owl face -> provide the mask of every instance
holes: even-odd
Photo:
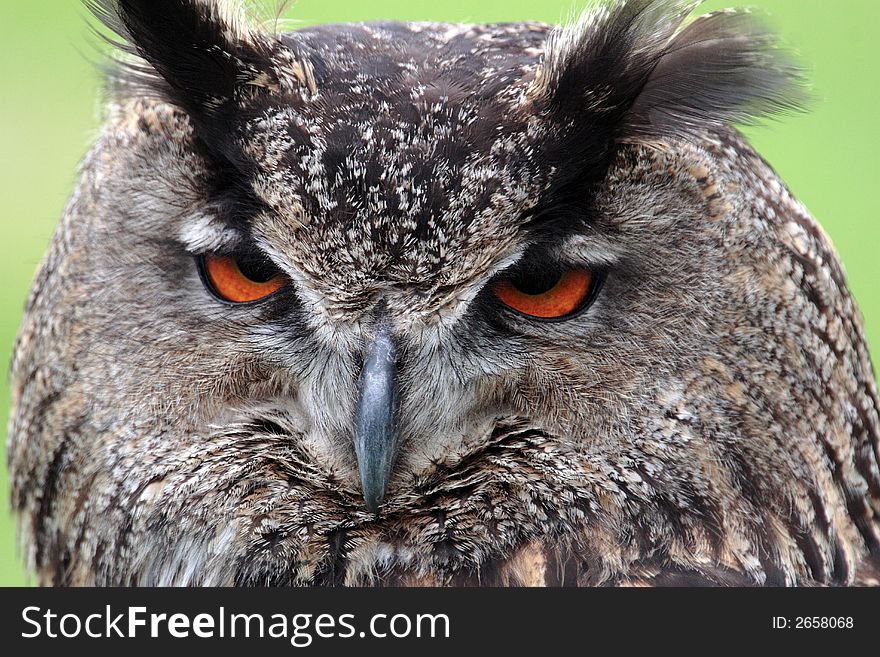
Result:
[[[547,29],[536,27],[502,28],[498,35],[476,26],[386,25],[307,30],[283,36],[279,50],[316,52],[325,72],[308,63],[307,83],[258,99],[261,108],[241,113],[256,116],[234,126],[223,165],[201,154],[180,169],[178,143],[158,181],[152,163],[124,197],[143,189],[180,194],[180,183],[168,184],[169,170],[196,193],[176,200],[183,209],[169,227],[167,210],[157,222],[143,208],[121,209],[136,226],[154,225],[158,236],[178,236],[176,275],[187,281],[199,329],[180,327],[221,343],[247,345],[240,355],[272,380],[271,392],[247,388],[233,404],[283,413],[317,467],[342,481],[364,512],[376,512],[387,493],[409,496],[414,481],[482,449],[498,418],[526,413],[537,424],[556,427],[569,399],[550,399],[543,391],[551,380],[561,380],[589,342],[599,347],[587,309],[596,300],[614,253],[607,241],[587,228],[585,201],[563,189],[581,172],[553,173],[554,137],[529,98]],[[186,118],[166,113],[156,123],[176,122],[189,150],[198,138]],[[535,367],[533,350],[537,339],[556,355]],[[160,323],[180,326],[179,296]],[[231,398],[211,392],[193,402],[229,405]],[[516,54],[483,45],[495,36]],[[387,354],[370,368],[371,355],[385,342]],[[252,410],[232,412],[235,422],[251,421]],[[214,371],[228,372],[227,352]],[[384,71],[364,83],[364,70]],[[415,52],[431,53],[416,64]],[[160,128],[161,148],[169,140]],[[168,257],[164,246],[153,257]],[[467,51],[467,67],[457,64]],[[147,113],[164,113],[152,104]]]
[[[766,47],[768,36],[738,14],[713,15],[681,28],[689,2],[633,1],[596,11],[565,31],[529,24],[491,26],[386,23],[316,27],[278,36],[256,30],[211,1],[103,2],[98,10],[141,60],[118,75],[120,93],[35,288],[16,356],[17,405],[10,454],[31,563],[49,582],[146,584],[531,583],[530,573],[567,573],[581,583],[613,581],[659,567],[729,582],[831,580],[866,547],[865,529],[852,520],[833,475],[793,448],[783,425],[803,421],[793,390],[818,389],[809,350],[786,328],[809,312],[805,259],[793,274],[786,248],[827,249],[805,214],[779,227],[765,223],[794,206],[772,173],[725,122],[793,102],[785,64]],[[834,377],[865,370],[866,356],[857,342],[845,347]],[[851,457],[849,475],[876,486],[876,467]],[[818,513],[826,520],[805,551],[803,533]],[[865,409],[861,424],[866,442],[877,418]],[[854,402],[865,408],[874,388],[861,388]],[[835,269],[824,281],[846,293]]]

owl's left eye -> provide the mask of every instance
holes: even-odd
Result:
[[[585,309],[594,296],[597,288],[597,276],[592,270],[585,268],[574,268],[562,270],[551,267],[544,269],[533,269],[512,274],[496,282],[493,290],[496,297],[505,305],[523,315],[533,318],[547,320],[559,320],[568,318]]]
[[[261,300],[273,294],[283,287],[287,280],[286,276],[266,258],[246,255],[206,255],[201,258],[201,269],[207,286],[220,299],[231,303],[242,304]]]

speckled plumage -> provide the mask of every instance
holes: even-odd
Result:
[[[45,584],[325,584],[466,585],[875,584],[880,549],[877,391],[857,309],[832,246],[815,221],[729,123],[797,102],[788,66],[766,33],[743,14],[721,12],[680,27],[693,2],[632,0],[594,11],[565,31],[538,24],[468,25],[382,23],[315,27],[279,35],[257,30],[202,0],[123,1],[102,3],[103,15],[145,60],[120,77],[109,115],[34,285],[15,352],[9,463],[28,565]],[[364,508],[351,436],[363,347],[377,330],[376,307],[388,316],[398,348],[400,449],[383,505],[375,515]],[[515,263],[536,256],[604,271],[605,283],[589,310],[565,322],[537,322],[506,312],[491,296],[491,282]],[[291,284],[266,303],[231,308],[207,293],[193,257],[243,244],[259,249],[290,277]],[[177,18],[173,36],[155,27],[154,7]]]

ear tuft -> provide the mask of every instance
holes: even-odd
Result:
[[[249,26],[237,5],[217,0],[86,0],[88,7],[106,26],[124,40],[116,45],[123,51],[138,58],[122,63],[122,72],[115,75],[116,81],[145,93],[163,98],[181,107],[199,124],[205,125],[222,116],[225,111],[257,88],[277,89],[278,79],[271,60],[273,41],[269,36]]]
[[[685,19],[701,2],[677,0],[623,0],[584,14],[575,26],[558,30],[549,40],[543,66],[530,91],[535,104],[566,122],[585,120],[611,130],[615,141],[644,137],[688,137],[701,130],[731,123],[749,123],[767,114],[798,108],[805,100],[800,71],[778,46],[774,35],[747,11],[726,11],[703,15],[684,27]]]

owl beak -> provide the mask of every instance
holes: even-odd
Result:
[[[366,508],[374,514],[383,501],[388,481],[397,450],[397,436],[395,422],[396,384],[396,350],[390,334],[390,324],[386,321],[382,321],[367,349],[359,381],[359,393],[354,440]]]

